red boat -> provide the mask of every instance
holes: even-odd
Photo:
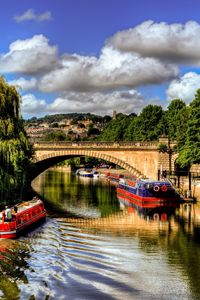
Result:
[[[43,202],[39,199],[37,199],[33,198],[32,200],[21,203],[18,204],[11,208],[12,214],[12,218],[10,221],[6,221],[5,217],[5,213],[4,211],[1,213],[2,217],[0,225],[0,238],[16,238],[23,231],[27,229],[33,224],[40,220],[45,218],[46,216],[46,210],[45,210]]]
[[[141,207],[145,208],[149,208],[163,206],[163,204],[170,206],[175,206],[180,200],[180,196],[173,187],[170,182],[166,181],[161,181],[137,179],[129,180],[121,179],[117,188],[117,196],[121,199],[129,202]]]

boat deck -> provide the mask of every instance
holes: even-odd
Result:
[[[41,200],[39,199],[33,199],[31,200],[30,200],[26,202],[25,202],[15,205],[16,208],[17,206],[17,213],[23,212],[23,211],[28,209],[31,208],[37,204],[40,204],[41,202]]]

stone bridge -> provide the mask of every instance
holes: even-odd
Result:
[[[49,167],[69,158],[80,156],[88,156],[97,158],[111,162],[125,169],[133,175],[139,178],[152,178],[157,179],[158,171],[173,169],[174,163],[173,157],[166,153],[160,153],[158,147],[159,144],[164,142],[159,140],[159,142],[150,143],[146,142],[101,142],[97,141],[89,142],[38,142],[34,143],[35,155],[34,159],[35,167],[33,171],[32,178],[36,177],[40,173]]]

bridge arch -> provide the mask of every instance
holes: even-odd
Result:
[[[38,172],[36,172],[34,177],[35,177],[45,170],[59,162],[65,160],[69,158],[80,156],[88,156],[97,158],[111,162],[125,169],[129,172],[134,176],[138,178],[144,178],[145,176],[137,169],[121,159],[110,155],[104,152],[100,152],[93,150],[81,150],[71,149],[73,150],[68,150],[54,151],[46,153],[41,154],[35,161],[35,166],[42,166],[42,168],[38,168]]]
[[[54,160],[54,166],[59,160],[61,161],[68,158],[76,156],[87,156],[94,157],[109,161],[118,165],[125,169],[138,178],[151,178],[158,179],[158,170],[168,170],[169,168],[170,156],[166,153],[160,153],[158,146],[158,142],[107,142],[93,141],[69,142],[63,141],[49,142],[41,141],[33,144],[35,151],[35,155],[34,159],[35,165],[35,170],[40,167],[45,167],[45,163],[49,163],[49,167],[52,166]]]

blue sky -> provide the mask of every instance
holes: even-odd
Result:
[[[46,0],[39,1],[31,0],[2,0],[1,4],[0,21],[0,72],[10,84],[16,85],[22,97],[22,113],[24,118],[37,117],[48,114],[78,112],[89,112],[102,115],[112,114],[113,109],[128,114],[134,112],[139,113],[144,106],[151,103],[167,107],[172,99],[180,98],[189,104],[194,97],[195,92],[200,86],[200,2],[196,0],[175,0],[171,1],[147,0]]]

